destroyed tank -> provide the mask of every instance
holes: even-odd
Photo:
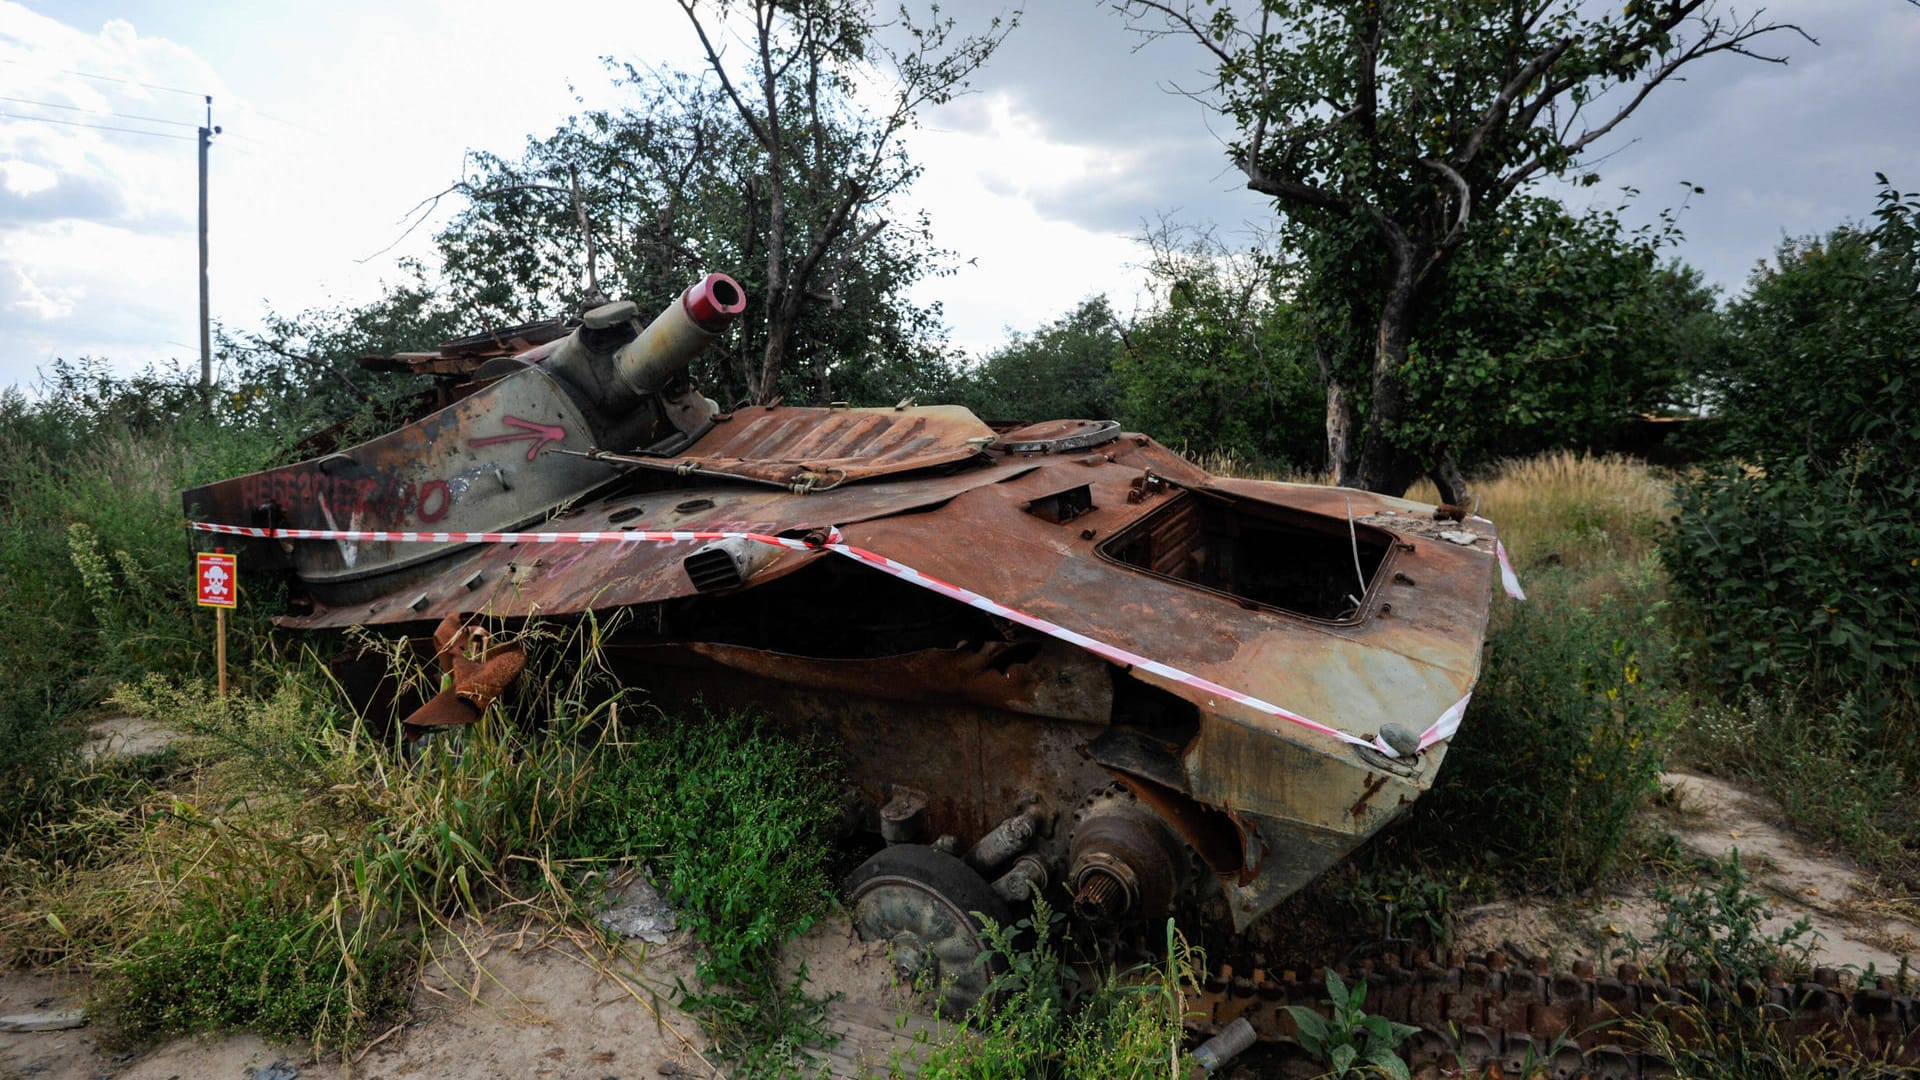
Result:
[[[182,498],[200,544],[241,545],[247,574],[285,573],[294,605],[282,625],[437,635],[452,686],[407,719],[415,730],[472,720],[519,671],[516,652],[470,655],[485,627],[624,610],[606,650],[624,678],[657,698],[743,704],[822,735],[845,766],[852,819],[878,851],[847,881],[854,919],[863,936],[889,940],[904,970],[947,978],[955,1002],[980,991],[978,912],[1001,919],[1034,894],[1106,924],[1139,924],[1178,911],[1237,933],[1375,834],[1431,785],[1476,679],[1493,582],[1505,557],[1485,519],[1363,491],[1213,476],[1155,441],[1098,418],[993,426],[956,406],[719,408],[690,382],[687,366],[746,305],[739,285],[715,273],[643,326],[631,302],[597,307],[576,328],[532,327],[385,361],[417,371],[463,372],[451,403],[382,437],[314,459],[189,490]]]

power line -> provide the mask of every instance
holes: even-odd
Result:
[[[90,115],[114,117],[124,119],[197,129],[198,124],[161,118],[93,109],[72,105],[1,95],[0,100],[42,107],[66,110]]]
[[[194,141],[192,137],[151,131],[38,116],[0,112],[0,118],[33,121],[148,136],[181,141]]]
[[[71,69],[59,69],[15,59],[0,59],[0,63],[34,67],[80,77],[137,86],[153,90],[181,94],[197,98],[205,96],[202,92],[193,91],[147,83],[132,79],[94,74]]]

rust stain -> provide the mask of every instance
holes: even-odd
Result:
[[[1362,817],[1368,802],[1383,788],[1387,781],[1386,774],[1375,774],[1365,781],[1363,792],[1352,806],[1349,812],[1353,818],[1358,819]]]

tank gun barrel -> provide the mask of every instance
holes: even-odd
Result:
[[[655,393],[689,364],[745,307],[745,293],[736,281],[726,274],[713,273],[684,291],[676,303],[668,305],[638,336],[618,349],[612,362],[620,382],[639,394]]]

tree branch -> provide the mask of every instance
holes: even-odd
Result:
[[[1512,104],[1536,78],[1562,56],[1573,43],[1572,39],[1563,39],[1544,52],[1531,59],[1503,86],[1453,160],[1463,166],[1471,164],[1478,154],[1488,135],[1506,115]]]
[[[1421,164],[1444,175],[1457,188],[1460,203],[1455,222],[1438,242],[1437,247],[1441,252],[1449,251],[1463,239],[1470,219],[1472,207],[1472,192],[1469,185],[1459,172],[1444,162],[1436,159],[1419,159]]]
[[[709,69],[716,74],[724,91],[735,106],[737,112],[763,146],[767,140],[767,134],[755,114],[751,112],[732,83],[719,53],[710,38],[696,11],[698,0],[676,0],[692,24],[704,50]]]
[[[1341,212],[1351,212],[1359,205],[1353,199],[1292,178],[1271,176],[1262,170],[1257,170],[1249,174],[1247,185],[1249,189],[1277,198],[1315,208]]]
[[[1176,30],[1150,31],[1130,25],[1136,32],[1156,36],[1184,32],[1208,50],[1222,65],[1231,66],[1236,65],[1236,58],[1194,21],[1192,4],[1182,4],[1177,11],[1172,4],[1154,0],[1115,0],[1113,6],[1131,20],[1135,16],[1132,9],[1136,7],[1161,13]]]
[[[1705,25],[1700,38],[1660,65],[1651,76],[1639,85],[1630,99],[1607,120],[1570,141],[1558,140],[1552,153],[1569,161],[1595,141],[1603,137],[1634,113],[1654,89],[1665,82],[1684,66],[1713,53],[1728,51],[1773,63],[1785,64],[1785,57],[1762,56],[1746,48],[1747,43],[1770,33],[1789,31],[1812,43],[1818,42],[1796,24],[1774,23],[1758,25],[1758,14],[1745,19],[1730,31],[1723,31],[1721,23],[1716,20]],[[1497,190],[1503,196],[1545,168],[1546,155],[1538,152],[1497,183]],[[1685,10],[1690,11],[1698,4],[1688,4]]]

